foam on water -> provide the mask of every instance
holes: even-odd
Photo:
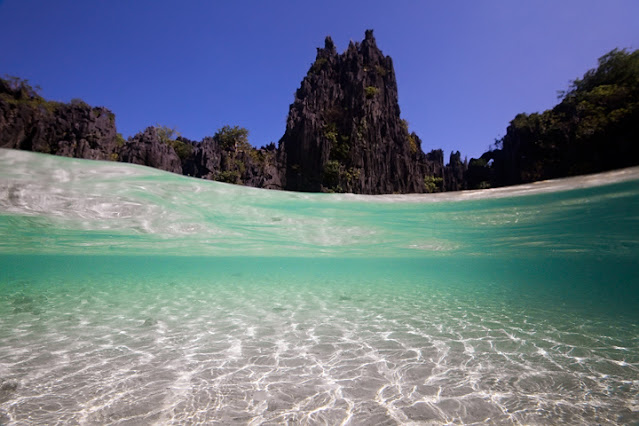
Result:
[[[639,278],[639,173],[638,169],[498,190],[429,196],[370,196],[303,194],[259,190],[189,179],[137,166],[86,161],[0,150],[0,423],[19,424],[283,424],[402,424],[483,423],[556,424],[634,423],[639,421]]]

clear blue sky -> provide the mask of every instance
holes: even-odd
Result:
[[[198,141],[226,124],[248,127],[252,144],[259,146],[279,139],[284,132],[289,105],[326,35],[331,35],[341,53],[351,40],[362,41],[365,29],[374,28],[378,46],[394,59],[402,115],[423,141],[423,149],[443,148],[447,157],[451,150],[460,150],[465,157],[479,156],[497,138],[504,135],[507,124],[518,112],[536,112],[552,107],[557,101],[557,90],[566,89],[570,81],[597,65],[597,58],[616,47],[639,49],[639,0],[577,0],[517,1],[508,0],[374,1],[200,1],[138,0],[88,1],[0,0],[0,74],[16,75],[42,87],[45,98],[62,101],[80,98],[93,105],[107,106],[116,114],[118,130],[127,137],[157,123],[176,127],[184,136]]]

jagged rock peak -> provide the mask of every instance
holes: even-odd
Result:
[[[279,143],[285,165],[285,188],[289,190],[370,193],[409,192],[424,192],[423,175],[428,168],[418,138],[409,134],[406,123],[401,120],[397,94],[397,86],[392,60],[381,52],[374,39],[372,30],[368,30],[362,43],[350,43],[345,53],[337,54],[332,39],[328,37],[296,93],[294,102],[290,108],[286,131]]]
[[[331,37],[329,36],[328,35],[325,39],[325,43],[324,50],[332,54],[336,54],[336,47]]]
[[[365,38],[363,43],[367,43],[372,45],[376,45],[376,41],[373,34],[373,30],[371,29],[369,29],[365,31]]]
[[[137,134],[132,138],[125,142],[119,153],[119,161],[129,163],[144,165],[175,173],[182,174],[182,167],[181,162],[173,147],[161,140],[156,127],[149,127],[143,131]]]

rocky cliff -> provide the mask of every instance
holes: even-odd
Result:
[[[0,147],[28,150],[70,157],[104,160],[113,160],[117,146],[114,114],[106,108],[92,107],[81,101],[77,101],[67,104],[43,100],[27,83],[13,84],[9,81],[0,79]]]
[[[280,141],[279,147],[284,165],[284,188],[297,191],[328,191],[372,194],[422,192],[427,191],[423,180],[427,175],[443,179],[443,161],[429,159],[422,150],[419,138],[409,132],[407,123],[400,118],[396,79],[391,58],[383,54],[377,46],[372,30],[368,30],[362,43],[351,42],[344,53],[338,54],[331,38],[326,38],[324,48],[318,48],[316,59],[295,95],[295,99],[290,108],[285,134]]]
[[[126,141],[120,149],[118,155],[118,160],[122,162],[144,165],[175,173],[182,174],[182,165],[181,160],[171,145],[162,141],[155,127],[149,127],[143,132],[139,133],[132,138]]]
[[[486,152],[479,159],[471,159],[466,176],[466,183],[469,188],[479,188],[511,185],[555,178],[600,172],[613,169],[639,165],[639,50],[631,51],[615,49],[600,58],[598,68],[587,71],[582,78],[574,80],[569,89],[563,93],[561,101],[553,108],[539,113],[516,115],[507,128],[505,136],[495,144],[494,148]]]
[[[211,137],[207,137],[198,143],[181,139],[192,147],[192,152],[183,161],[183,173],[189,176],[268,189],[283,189],[281,181],[282,171],[278,158],[278,154],[273,144],[259,149],[252,147],[247,140],[248,133],[245,129],[225,127]]]

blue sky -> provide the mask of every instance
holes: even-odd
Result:
[[[106,106],[116,113],[118,130],[128,137],[155,123],[176,127],[184,136],[198,141],[226,124],[247,127],[251,143],[257,146],[278,141],[285,129],[286,117],[295,92],[327,35],[331,35],[341,53],[351,40],[362,41],[365,29],[373,28],[379,48],[394,59],[402,115],[423,141],[423,149],[443,148],[447,157],[451,150],[461,150],[462,156],[477,157],[504,133],[509,121],[519,112],[536,112],[552,107],[557,101],[557,92],[598,63],[596,59],[615,47],[639,49],[639,0],[582,0],[514,1],[510,0],[384,1],[200,1],[138,0],[88,1],[0,0],[0,74],[17,75],[43,87],[42,96],[63,102],[78,97],[93,105]]]

